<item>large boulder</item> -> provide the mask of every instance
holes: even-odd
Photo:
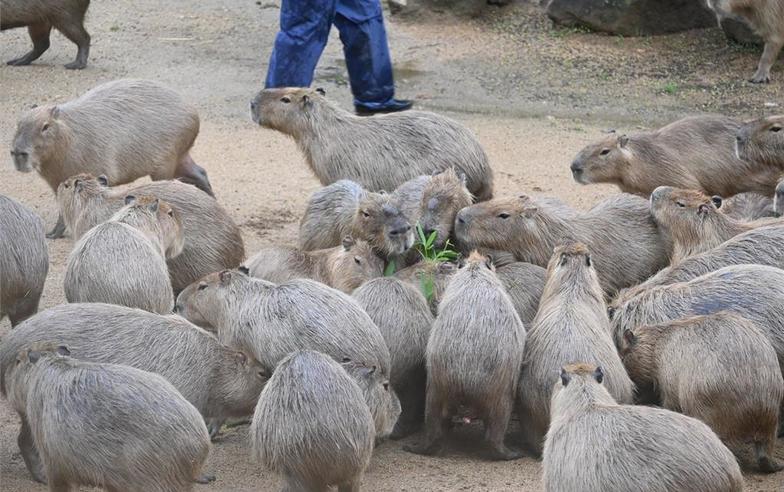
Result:
[[[663,34],[699,28],[712,27],[716,26],[716,16],[703,0],[550,0],[547,9],[547,15],[557,23],[569,26],[584,26],[593,30],[628,36]]]

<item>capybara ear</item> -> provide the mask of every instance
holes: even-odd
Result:
[[[529,219],[536,215],[537,211],[538,213],[538,208],[536,207],[526,207],[521,214],[521,216],[522,216]]]
[[[459,175],[458,174],[460,180],[463,185],[466,185],[467,181],[467,178],[465,173],[464,172],[460,172]]]
[[[342,240],[342,245],[345,251],[350,251],[352,247],[353,247],[355,243],[353,237],[349,235],[350,236],[345,236]]]
[[[624,330],[623,337],[626,343],[630,346],[632,346],[636,343],[637,339],[636,335],[634,334],[632,330],[628,328]]]
[[[488,269],[493,270],[494,270],[494,260],[492,255],[491,254],[487,254],[485,258],[485,265]]]
[[[322,87],[317,87],[315,90],[317,93],[323,96],[327,95],[326,94],[326,92],[324,88]]]
[[[341,361],[341,363],[349,363],[351,362],[351,358],[347,357],[349,356],[344,356]]]
[[[706,215],[709,211],[710,209],[708,205],[706,204],[700,204],[698,208],[698,214],[701,215]]]
[[[63,345],[59,345],[61,346],[58,346],[56,351],[58,355],[65,356],[70,356],[71,354],[70,350],[65,346]]]
[[[611,320],[613,319],[616,312],[616,308],[612,306],[608,306],[607,310],[607,314],[610,321]]]
[[[27,352],[27,357],[30,362],[34,364],[39,360],[41,356],[40,352],[34,350],[31,350]]]
[[[130,205],[136,202],[136,197],[133,195],[127,195],[124,200],[125,205]]]
[[[83,183],[81,179],[78,179],[74,180],[74,188],[77,192],[82,190],[83,188]]]
[[[566,387],[570,381],[571,377],[571,376],[562,366],[560,374],[561,381],[563,386]]]
[[[157,213],[159,209],[160,200],[156,198],[153,202],[148,205],[148,210],[153,213]]]
[[[715,207],[718,209],[722,206],[723,201],[722,197],[718,196],[719,195],[714,195],[711,199]]]
[[[586,254],[585,259],[586,257],[586,265],[587,267],[591,267],[592,265],[592,260],[590,254]]]
[[[101,175],[97,177],[97,181],[98,181],[100,185],[109,187],[109,184],[108,177],[105,175]]]
[[[619,143],[619,147],[624,148],[628,144],[629,138],[626,134],[620,136],[618,141]]]
[[[240,265],[237,270],[241,273],[247,275],[251,274],[250,273],[248,266]]]
[[[246,354],[240,351],[236,351],[234,355],[237,360],[241,365],[245,366],[248,362],[248,358]]]
[[[302,103],[303,107],[308,107],[312,104],[309,96],[307,95],[303,95],[302,98]]]
[[[604,375],[601,366],[597,366],[593,374],[594,379],[599,383],[602,383]]]
[[[232,272],[229,270],[225,270],[219,273],[219,279],[222,285],[228,285],[232,278]]]
[[[60,110],[59,106],[53,106],[50,111],[50,114],[51,118],[56,119],[60,116]]]

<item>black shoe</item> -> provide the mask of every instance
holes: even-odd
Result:
[[[414,103],[410,100],[403,100],[393,99],[383,107],[373,108],[358,104],[355,105],[356,114],[360,116],[370,116],[376,114],[390,113],[404,111],[412,108]]]

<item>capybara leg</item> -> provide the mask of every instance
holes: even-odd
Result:
[[[26,418],[23,417],[17,442],[24,462],[34,481],[42,483],[46,483],[46,475],[38,451],[35,446],[30,428]]]
[[[783,465],[771,456],[773,449],[772,444],[776,441],[772,437],[768,442],[755,441],[754,446],[754,450],[758,465],[759,471],[765,473],[774,473],[784,469],[784,465]]]
[[[220,431],[226,420],[227,419],[215,419],[214,418],[206,420],[207,427],[211,441],[219,435]]]
[[[770,83],[770,70],[783,46],[784,46],[784,42],[776,42],[770,41],[765,44],[763,53],[759,61],[758,68],[752,79],[750,81],[753,83]]]
[[[16,301],[15,304],[8,309],[8,314],[11,325],[13,327],[35,314],[38,310],[40,298],[40,292],[28,292],[26,296]]]
[[[65,65],[65,69],[84,69],[86,66],[90,48],[90,36],[85,29],[83,25],[83,19],[67,19],[71,22],[66,22],[55,26],[64,36],[77,45],[78,48],[77,55],[74,61]]]
[[[398,393],[401,401],[402,412],[390,436],[394,440],[401,439],[415,433],[421,428],[424,417],[425,405],[424,384],[421,385],[412,380],[403,391]]]
[[[53,479],[55,478],[49,480],[49,492],[70,492],[71,488],[68,482],[64,480],[60,479]]]
[[[21,57],[8,61],[8,65],[18,66],[27,65],[40,57],[50,46],[50,39],[51,25],[45,22],[41,23],[28,26],[28,31],[33,44],[33,49],[29,52]]]
[[[176,178],[185,183],[195,186],[211,196],[215,197],[205,169],[195,163],[187,152],[181,159],[175,171],[175,178]]]
[[[329,488],[325,486],[318,484],[309,484],[301,481],[294,477],[286,475],[285,482],[281,492],[320,492],[329,490]]]
[[[63,218],[61,214],[58,214],[58,219],[56,224],[50,232],[46,234],[46,237],[50,239],[56,239],[63,238],[65,233],[66,226]]]
[[[499,403],[494,407],[487,409],[485,413],[486,438],[490,446],[490,458],[496,460],[511,460],[518,459],[524,456],[523,451],[510,449],[505,445],[504,440],[513,405],[512,401]]]
[[[426,431],[425,440],[417,445],[407,445],[403,447],[404,450],[412,453],[426,455],[435,455],[440,451],[442,443],[442,439],[450,423],[446,410],[446,405],[441,396],[436,396],[433,391],[428,391],[425,415],[425,429]]]
[[[357,479],[352,482],[339,485],[338,488],[338,492],[360,492],[360,479]]]

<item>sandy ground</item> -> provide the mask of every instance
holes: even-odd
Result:
[[[585,209],[614,191],[610,186],[581,187],[571,181],[567,166],[575,153],[607,128],[643,129],[692,112],[719,111],[746,117],[777,110],[775,105],[784,103],[784,62],[774,68],[775,83],[762,88],[741,82],[752,73],[759,53],[750,48],[728,46],[716,28],[663,37],[629,39],[554,28],[539,10],[525,3],[502,9],[491,9],[482,19],[455,19],[443,13],[423,13],[387,20],[400,96],[417,97],[422,108],[448,113],[475,131],[488,153],[497,176],[497,195],[524,192],[552,194]],[[30,68],[0,67],[0,155],[7,156],[17,116],[31,105],[68,100],[99,83],[122,77],[153,78],[173,86],[198,107],[203,124],[192,155],[206,169],[218,197],[242,227],[248,253],[268,244],[295,242],[298,221],[308,195],[319,186],[293,142],[280,134],[255,127],[248,118],[248,102],[262,82],[279,14],[277,3],[251,2],[130,0],[94,3],[86,25],[94,40],[88,69],[78,73],[61,68],[74,57],[75,47],[60,35],[54,35],[51,49]],[[540,490],[541,464],[529,458],[507,463],[484,462],[477,456],[478,429],[457,431],[453,445],[444,457],[426,458],[403,453],[400,443],[385,443],[378,448],[363,483],[365,490]],[[207,466],[218,480],[197,490],[278,490],[279,481],[252,461],[247,443],[247,425],[229,429],[215,444]],[[17,417],[4,400],[0,405],[0,491],[45,490],[30,481],[16,445]],[[16,173],[9,159],[0,169],[0,191],[32,207],[52,225],[56,214],[52,194],[37,175]],[[317,71],[317,83],[347,108],[351,103],[340,44],[334,34]],[[46,308],[64,302],[62,287],[64,264],[73,243],[70,239],[49,241],[51,266],[41,307]],[[0,59],[11,59],[26,51],[29,43],[24,29],[1,34]],[[770,476],[746,475],[747,490],[771,491],[784,489],[784,474]],[[779,440],[775,455],[784,460],[784,441]],[[0,337],[11,329],[7,320],[0,322]]]

